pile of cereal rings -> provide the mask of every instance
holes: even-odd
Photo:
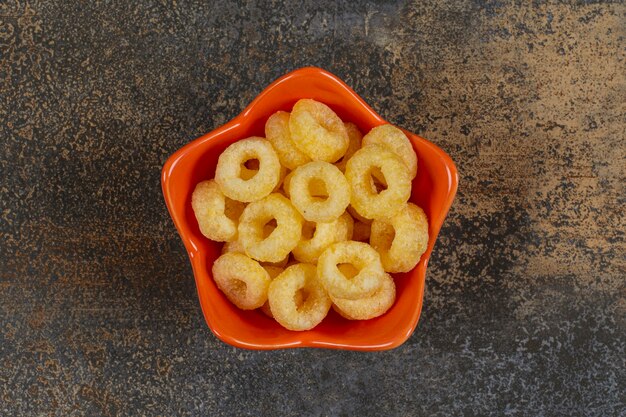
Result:
[[[225,242],[221,256],[213,263],[212,272],[216,285],[234,305],[243,310],[259,309],[287,329],[298,331],[312,329],[324,319],[331,307],[348,320],[368,320],[383,314],[395,303],[396,287],[391,273],[407,272],[415,267],[428,245],[428,221],[423,209],[409,202],[412,181],[417,172],[417,157],[409,140],[401,130],[389,124],[375,127],[364,136],[353,123],[345,123],[325,104],[304,98],[295,104],[291,113],[280,111],[270,116],[265,125],[265,137],[251,137],[234,142],[219,156],[214,179],[198,183],[192,195],[192,205],[201,233],[211,240]]]

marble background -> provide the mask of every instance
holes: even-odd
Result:
[[[507,1],[485,0],[435,1],[284,1],[96,0],[90,1],[2,0],[0,8],[0,416],[155,415],[159,416],[626,416],[626,263],[625,256],[626,6],[623,1]],[[367,353],[307,349],[270,352],[241,351],[216,340],[203,321],[187,256],[165,208],[160,189],[160,169],[170,153],[235,116],[271,81],[294,68],[317,65],[339,75],[386,119],[426,137],[447,151],[457,163],[461,178],[459,192],[430,261],[423,313],[417,330],[405,344],[391,352]]]

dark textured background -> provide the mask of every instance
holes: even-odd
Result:
[[[52,415],[425,416],[622,416],[626,415],[625,157],[626,97],[625,64],[626,4],[588,1],[558,3],[468,0],[444,2],[288,2],[148,0],[86,1],[0,0],[0,10],[0,416]],[[290,70],[307,65],[320,66],[340,76],[387,119],[434,141],[454,158],[461,174],[460,191],[431,258],[422,317],[416,333],[400,348],[376,354],[308,349],[270,352],[241,351],[216,340],[203,321],[188,260],[162,201],[159,170],[168,156],[184,144],[234,117],[271,81]]]

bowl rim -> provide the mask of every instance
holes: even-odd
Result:
[[[427,147],[439,157],[448,174],[448,188],[442,208],[435,220],[428,218],[436,231],[433,242],[422,256],[424,268],[424,282],[421,286],[417,304],[412,314],[410,325],[402,333],[385,343],[345,343],[317,340],[311,337],[305,332],[298,332],[302,336],[295,341],[279,342],[271,344],[258,344],[244,341],[224,332],[213,323],[213,319],[206,311],[200,291],[200,284],[196,270],[198,266],[193,254],[199,251],[182,227],[184,215],[174,210],[169,180],[179,161],[203,143],[240,126],[254,111],[258,104],[273,90],[294,77],[322,77],[330,79],[355,101],[374,119],[381,124],[390,123],[379,115],[351,88],[337,76],[321,68],[309,66],[290,71],[268,85],[235,117],[221,126],[187,143],[172,154],[164,163],[161,173],[161,187],[167,208],[187,252],[192,268],[198,298],[205,321],[212,332],[223,342],[239,348],[259,350],[269,350],[302,347],[310,347],[367,351],[387,350],[400,346],[411,336],[418,324],[422,310],[427,266],[437,237],[454,199],[458,188],[458,171],[450,156],[435,144],[409,131],[401,129],[410,137]]]

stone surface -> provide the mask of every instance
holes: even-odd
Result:
[[[522,416],[624,416],[626,407],[625,165],[626,97],[625,62],[626,8],[623,2],[509,2],[485,0],[386,2],[175,1],[76,1],[12,0],[0,2],[0,416],[80,415],[395,416],[505,415]],[[306,65],[320,66],[340,76],[386,118],[435,142],[456,160],[461,176],[459,193],[431,258],[422,317],[416,332],[403,346],[388,352],[364,353],[307,349],[271,352],[242,351],[219,342],[204,325],[186,255],[165,208],[160,189],[160,168],[169,155],[184,144],[234,117],[263,87],[285,72]]]

